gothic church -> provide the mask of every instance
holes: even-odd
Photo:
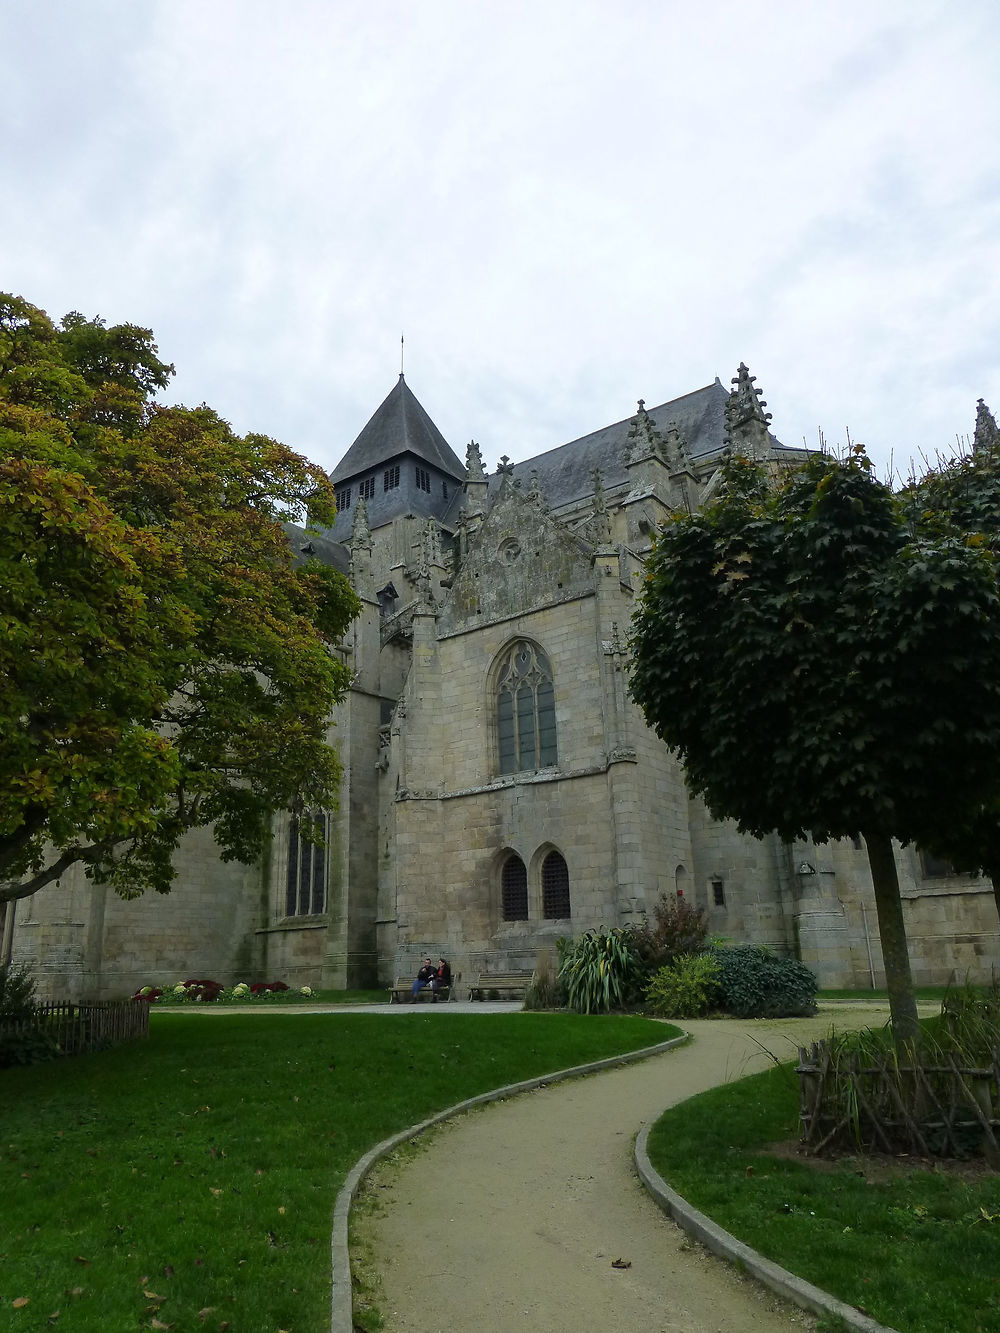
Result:
[[[81,998],[115,998],[146,984],[209,976],[224,982],[274,979],[326,988],[369,986],[412,975],[424,955],[445,955],[468,982],[484,969],[528,968],[560,937],[639,920],[661,894],[683,896],[706,912],[713,935],[764,943],[804,960],[827,986],[881,985],[882,964],[866,853],[848,840],[824,846],[747,838],[688,795],[677,762],[646,725],[628,693],[628,630],[653,532],[674,511],[695,508],[713,493],[724,449],[733,447],[787,468],[804,456],[774,439],[754,378],[741,365],[730,392],[718,381],[566,444],[487,475],[478,444],[469,443],[463,464],[401,377],[333,472],[339,511],[335,527],[319,535],[288,529],[299,559],[325,561],[349,576],[364,605],[339,649],[353,670],[353,684],[330,729],[345,770],[338,810],[324,813],[325,847],[309,845],[290,816],[276,818],[270,853],[260,865],[223,864],[207,830],[188,835],[178,857],[173,893],[124,903],[74,871],[8,913],[6,948],[34,965],[44,992]],[[897,852],[915,980],[927,984],[988,975],[998,946],[992,887],[906,848]]]

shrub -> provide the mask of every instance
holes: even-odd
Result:
[[[661,895],[653,910],[653,920],[632,929],[633,944],[644,976],[649,977],[660,969],[671,964],[681,956],[700,953],[706,947],[708,928],[703,911],[692,905],[685,899]]]
[[[588,931],[563,954],[558,977],[565,987],[568,1007],[580,1013],[607,1012],[613,1008],[622,1008],[635,990],[640,971],[637,955],[632,944],[632,930],[613,927],[610,931]]]
[[[778,956],[757,944],[711,949],[711,955],[720,967],[718,977],[722,1006],[726,1011],[742,1018],[800,1016],[816,1013],[817,980],[812,972],[796,959]]]
[[[649,1011],[658,1016],[672,1018],[692,1018],[701,1016],[718,1003],[719,993],[718,979],[720,966],[710,953],[683,955],[667,966],[659,969],[653,976],[645,990],[645,999]]]
[[[23,1032],[0,1034],[0,1069],[36,1064],[56,1058],[62,1054],[61,1049],[54,1037],[38,1029],[32,1029]]]
[[[525,993],[524,1010],[549,1010],[565,1008],[567,1003],[566,988],[553,965],[550,953],[545,950],[540,950],[537,956],[534,978]]]
[[[24,964],[12,963],[0,968],[0,1019],[10,1019],[14,1020],[30,1018],[36,1013],[37,1007],[35,996],[35,981],[29,968]]]

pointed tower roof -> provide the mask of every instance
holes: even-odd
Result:
[[[398,381],[331,474],[331,479],[337,483],[378,468],[405,453],[411,454],[461,482],[465,476],[465,468],[408,386],[401,372]]]

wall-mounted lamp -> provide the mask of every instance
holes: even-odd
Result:
[[[799,863],[798,872],[801,875],[813,875],[817,873],[815,867],[806,861]]]

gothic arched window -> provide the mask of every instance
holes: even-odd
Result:
[[[520,857],[512,853],[503,864],[501,875],[501,891],[502,919],[506,921],[528,920],[527,874],[525,866]]]
[[[537,646],[525,639],[512,644],[502,657],[496,676],[497,733],[499,773],[512,773],[556,765],[556,730],[552,672],[547,657]]]
[[[289,822],[285,893],[285,914],[290,917],[322,914],[326,908],[326,884],[327,852],[330,819],[326,812],[316,810],[307,812],[301,823],[298,815],[292,815]]]
[[[541,872],[543,915],[544,919],[560,919],[569,918],[571,914],[568,868],[565,860],[558,851],[550,851],[542,863]]]

